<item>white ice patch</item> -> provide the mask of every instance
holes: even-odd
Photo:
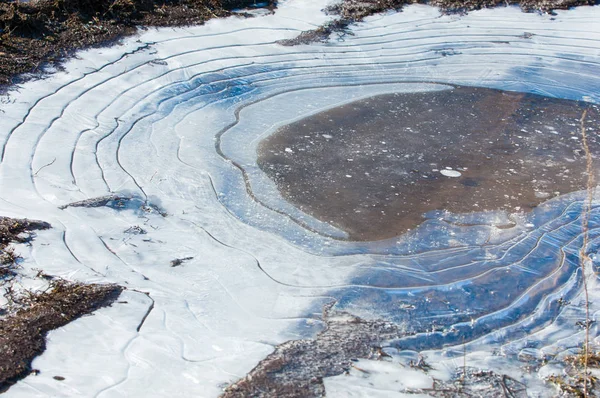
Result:
[[[409,390],[434,388],[433,378],[422,371],[390,362],[369,360],[360,360],[354,363],[347,374],[327,378],[323,380],[327,396],[338,397],[391,397],[403,397]],[[410,394],[409,397],[421,396]]]
[[[459,177],[462,175],[459,171],[450,169],[442,169],[444,170],[440,170],[440,173],[445,176],[448,177],[452,177],[454,178]]]

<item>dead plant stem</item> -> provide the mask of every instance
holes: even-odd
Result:
[[[466,345],[464,341],[464,336],[463,339],[463,370],[461,378],[461,386],[464,387],[466,376],[467,361],[466,356]]]
[[[593,162],[591,152],[589,148],[585,126],[585,119],[587,115],[587,110],[584,110],[580,122],[583,149],[586,157],[587,185],[587,197],[584,206],[582,217],[583,243],[580,252],[580,264],[582,272],[584,296],[585,296],[585,330],[584,353],[584,374],[583,378],[584,382],[584,397],[588,398],[588,366],[589,352],[590,330],[589,297],[586,264],[589,264],[589,258],[586,252],[589,239],[589,219],[593,201],[594,187],[594,179]]]

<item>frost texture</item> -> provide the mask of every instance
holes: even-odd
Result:
[[[275,15],[246,19],[214,20],[199,28],[148,30],[121,46],[87,51],[66,66],[67,71],[44,81],[27,83],[3,102],[0,123],[0,215],[43,219],[55,228],[41,233],[31,248],[21,248],[26,268],[42,268],[48,273],[89,281],[111,281],[128,286],[127,300],[51,333],[47,352],[33,364],[41,373],[12,386],[9,396],[189,396],[215,396],[272,352],[275,345],[316,335],[322,329],[321,306],[337,299],[337,307],[365,318],[384,318],[409,327],[397,347],[428,350],[472,340],[474,348],[494,343],[515,354],[530,343],[520,340],[534,331],[539,345],[561,352],[577,343],[568,337],[580,312],[567,302],[577,303],[581,278],[577,268],[581,234],[580,216],[583,195],[577,193],[552,199],[527,216],[490,213],[461,215],[433,212],[421,227],[397,238],[378,242],[348,242],[343,231],[313,218],[283,200],[274,185],[256,166],[256,150],[259,140],[285,124],[338,105],[379,94],[446,89],[451,83],[541,94],[600,103],[599,7],[584,7],[550,16],[523,13],[511,8],[478,11],[465,16],[442,16],[433,8],[412,5],[401,13],[369,18],[341,41],[292,47],[275,44],[325,21],[320,1],[284,2]],[[599,245],[599,208],[593,207],[589,251],[593,256]],[[52,380],[53,373],[66,377],[60,384]],[[172,268],[172,259],[187,260]]]

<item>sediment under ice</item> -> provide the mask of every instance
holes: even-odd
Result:
[[[585,195],[581,192],[555,197],[529,213],[430,214],[422,226],[397,238],[373,242],[351,242],[344,231],[314,218],[282,199],[275,185],[255,164],[258,142],[283,125],[336,106],[380,94],[449,89],[452,85],[475,86],[539,94],[599,104],[600,7],[583,7],[551,15],[525,14],[513,7],[473,12],[464,16],[443,16],[434,8],[413,5],[400,12],[371,17],[351,29],[352,33],[327,42],[286,48],[276,43],[326,21],[320,1],[284,1],[274,15],[245,19],[214,20],[201,27],[144,31],[119,46],[86,51],[65,65],[67,71],[26,84],[3,97],[0,118],[0,214],[49,221],[54,229],[40,233],[31,247],[20,247],[27,268],[42,268],[48,273],[84,281],[119,283],[129,288],[120,303],[51,333],[47,350],[33,365],[42,372],[12,386],[7,396],[148,396],[215,396],[284,341],[312,336],[322,328],[321,306],[337,299],[337,307],[360,316],[392,320],[415,333],[395,343],[403,349],[431,350],[468,342],[470,348],[518,354],[525,335],[536,336],[538,347],[560,352],[579,344],[572,336],[575,322],[561,320],[565,312],[581,316],[581,308],[562,305],[576,302],[581,289],[578,256],[582,241],[581,211]],[[589,253],[594,256],[600,244],[597,206],[591,213]],[[108,206],[64,206],[97,197],[103,204],[109,194],[128,200]],[[187,259],[173,268],[172,259]]]

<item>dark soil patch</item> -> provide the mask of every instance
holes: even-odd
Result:
[[[583,111],[587,109],[588,142],[592,153],[600,152],[600,141],[594,132],[600,123],[600,109],[595,105],[534,95],[479,88],[458,87],[447,91],[376,96],[326,111],[283,127],[260,144],[258,152],[258,165],[277,185],[284,198],[312,216],[346,230],[353,240],[371,241],[397,236],[423,223],[423,213],[435,210],[463,213],[497,210],[527,211],[556,195],[585,189],[587,184],[586,157],[581,145],[580,122]]]
[[[232,9],[253,6],[257,3],[253,0],[33,0],[26,2],[15,0],[0,0],[0,94],[9,87],[36,75],[40,76],[45,66],[60,67],[61,61],[73,54],[75,50],[95,46],[107,45],[124,36],[135,33],[137,25],[149,27],[199,25],[212,18],[229,16]],[[399,10],[405,5],[417,2],[438,6],[445,12],[462,12],[487,7],[510,4],[519,4],[524,10],[550,12],[555,9],[562,9],[580,5],[598,4],[598,0],[378,0],[345,0],[340,3],[329,7],[326,11],[339,17],[315,30],[305,32],[295,39],[281,41],[285,46],[325,40],[334,32],[346,32],[349,25],[371,15],[392,9]],[[274,10],[276,1],[270,0],[267,7]]]
[[[17,219],[5,217],[0,217],[0,280],[13,275],[17,266],[17,261],[19,257],[12,248],[8,247],[9,243],[14,242],[26,242],[32,239],[34,230],[46,229],[50,228],[50,224],[40,221],[21,219]]]
[[[254,0],[32,0],[28,2],[22,2],[15,0],[0,0],[0,93],[8,85],[18,83],[26,77],[17,75],[24,73],[39,73],[42,67],[48,64],[59,67],[60,61],[78,49],[107,44],[123,36],[135,33],[137,26],[180,26],[201,24],[211,18],[229,16],[231,9],[254,5]]]
[[[323,378],[344,373],[351,368],[354,358],[378,358],[383,354],[379,346],[383,341],[399,336],[399,331],[395,325],[381,321],[369,321],[344,313],[329,315],[326,308],[324,315],[327,327],[312,340],[299,340],[286,342],[278,346],[275,351],[259,363],[246,377],[227,388],[221,398],[246,397],[319,397],[325,394]]]
[[[165,210],[158,205],[147,200],[136,196],[127,196],[112,194],[70,203],[60,206],[59,209],[64,210],[68,208],[82,207],[89,208],[104,207],[104,206],[112,208],[116,210],[132,210],[141,214],[147,214],[152,213],[159,214],[163,217],[167,217],[168,215]]]
[[[18,380],[28,375],[31,371],[31,361],[45,350],[45,337],[47,333],[99,308],[110,304],[121,294],[122,288],[115,285],[90,285],[69,282],[40,273],[38,277],[51,281],[49,287],[45,292],[37,293],[28,292],[22,293],[15,293],[7,277],[16,276],[18,255],[8,246],[12,242],[27,242],[33,239],[35,230],[47,229],[51,227],[48,223],[41,221],[0,217],[0,281],[10,304],[7,308],[0,308],[0,312],[3,316],[0,320],[0,393],[6,390]]]
[[[48,229],[52,226],[46,222],[34,220],[22,219],[17,219],[6,217],[0,217],[0,249],[3,249],[9,242],[19,242],[21,243],[29,241],[32,237],[31,232],[35,230],[41,230]],[[26,233],[26,236],[21,235]]]
[[[34,357],[42,353],[45,349],[45,337],[48,331],[61,327],[74,320],[97,309],[111,304],[121,294],[122,288],[115,285],[104,285],[73,283],[58,279],[52,281],[48,290],[42,293],[28,295],[23,302],[24,307],[12,315],[0,320],[0,392],[4,391],[18,380],[28,375],[31,371],[31,363]]]
[[[188,261],[193,259],[195,257],[185,257],[183,258],[177,258],[171,261],[170,263],[171,267],[177,267],[183,265],[184,262]]]
[[[442,12],[447,14],[456,13],[465,13],[469,11],[485,8],[490,8],[499,6],[518,5],[526,12],[543,12],[550,13],[558,9],[566,9],[577,6],[599,4],[599,0],[343,0],[339,3],[329,6],[324,10],[328,13],[338,17],[314,30],[304,32],[296,38],[279,41],[281,45],[291,46],[301,44],[307,44],[318,41],[326,41],[334,32],[341,35],[350,34],[348,29],[351,24],[362,21],[365,17],[390,10],[400,11],[405,5],[419,3],[439,7]]]
[[[274,352],[261,361],[247,376],[227,388],[220,398],[237,398],[248,397],[271,398],[322,397],[326,395],[323,378],[330,377],[350,372],[353,368],[363,373],[369,373],[354,364],[358,359],[387,360],[390,356],[380,347],[385,341],[399,337],[402,332],[394,324],[382,321],[368,321],[343,312],[329,314],[330,309],[325,307],[324,314],[326,329],[317,335],[315,339],[290,341],[277,346]],[[457,368],[454,376],[451,380],[444,382],[434,379],[433,388],[405,392],[446,398],[453,397],[478,397],[487,398],[503,396],[514,397],[527,397],[526,386],[507,376],[484,370],[467,367]],[[409,363],[411,367],[427,373],[436,364],[428,364],[421,356],[418,361]]]

